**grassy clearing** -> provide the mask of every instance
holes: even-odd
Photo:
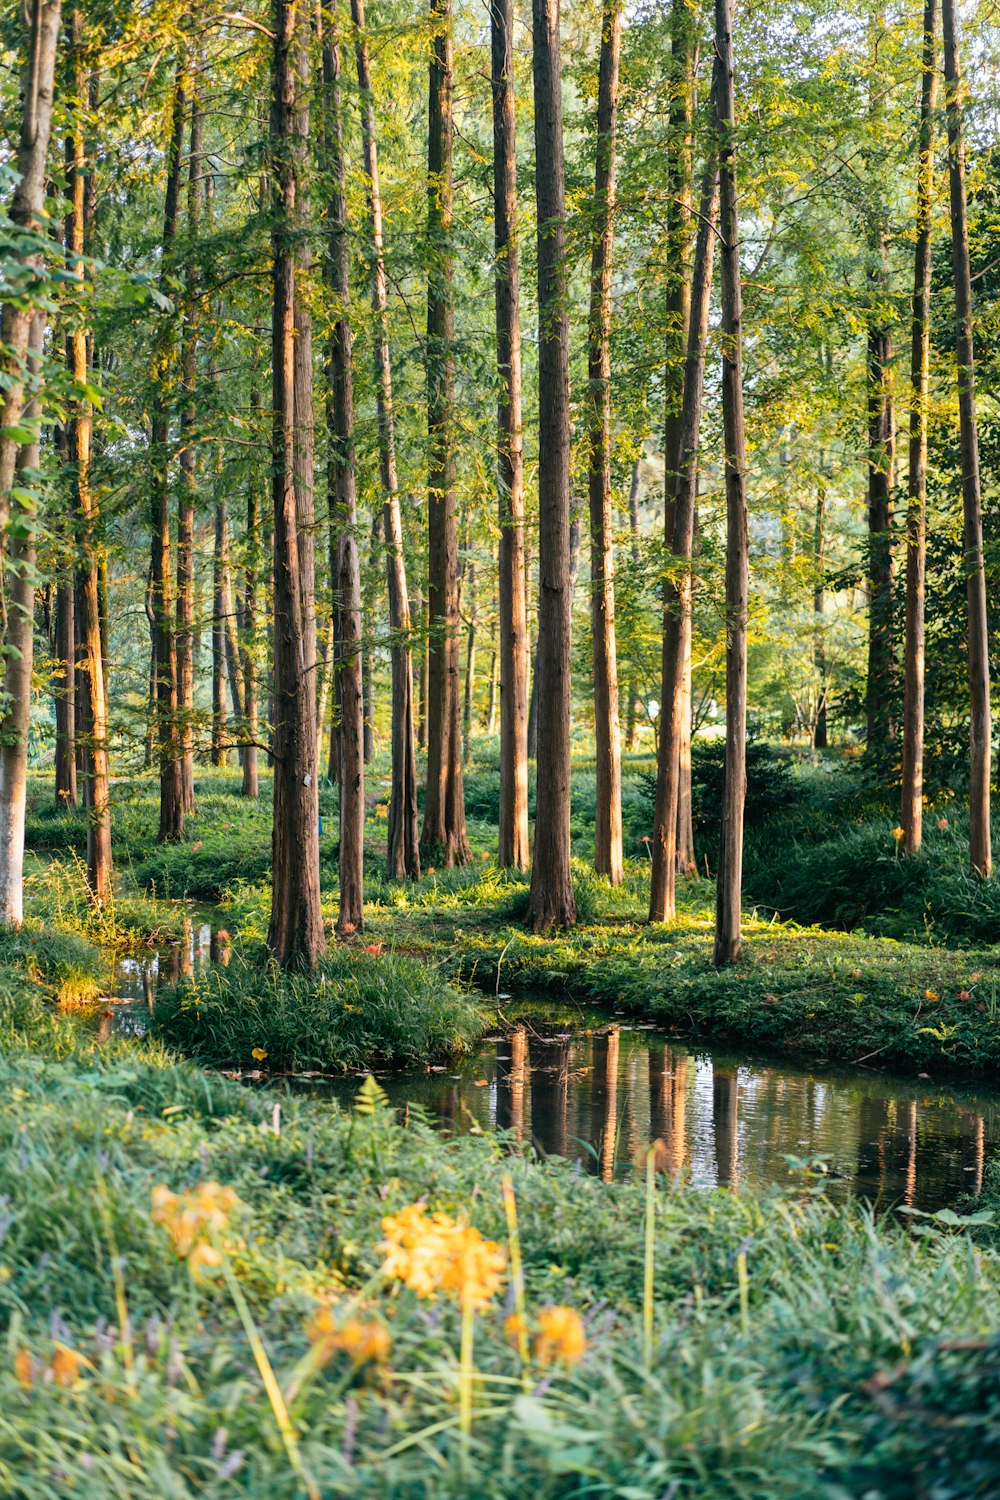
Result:
[[[369,951],[361,945],[332,949],[314,976],[289,974],[269,962],[261,951],[238,952],[227,968],[212,967],[159,994],[152,1023],[159,1034],[187,1054],[209,1065],[251,1068],[260,1063],[276,1073],[308,1070],[346,1072],[377,1060],[401,1064],[468,1050],[484,1031],[485,1006],[447,984],[435,969],[412,958],[381,952],[377,943]]]
[[[406,1129],[378,1105],[364,1114],[211,1079],[149,1044],[96,1048],[80,1036],[67,1054],[65,1024],[0,1001],[0,1323],[0,1488],[25,1500],[76,1493],[94,1497],[298,1497],[305,1493],[285,1450],[231,1292],[212,1279],[195,1282],[150,1214],[152,1189],[220,1181],[240,1197],[227,1229],[229,1268],[280,1384],[290,1397],[301,1462],[322,1496],[621,1496],[776,1497],[988,1493],[1000,1478],[991,1413],[997,1394],[1000,1263],[989,1224],[972,1229],[929,1220],[915,1233],[827,1203],[808,1186],[764,1200],[657,1187],[653,1201],[654,1265],[651,1342],[643,1332],[646,1201],[642,1184],[606,1187],[564,1163],[511,1158],[490,1138],[443,1140],[411,1113]],[[416,1200],[471,1221],[507,1254],[501,1177],[513,1175],[531,1327],[543,1306],[568,1305],[584,1316],[587,1352],[572,1368],[530,1362],[523,1375],[504,1329],[510,1290],[492,1296],[475,1321],[472,1441],[463,1446],[458,1426],[459,1312],[446,1297],[429,1303],[380,1276],[381,1219]],[[304,1380],[310,1321],[327,1305],[335,1327],[353,1314],[384,1329],[391,1344],[381,1364],[355,1364],[342,1352]]]

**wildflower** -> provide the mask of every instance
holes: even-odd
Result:
[[[971,999],[971,995],[969,991],[963,988],[957,992],[957,999],[963,1001],[967,1001]]]
[[[26,1388],[30,1388],[34,1382],[35,1364],[33,1356],[27,1347],[21,1345],[15,1354],[13,1365],[15,1376],[19,1383]]]
[[[924,998],[930,1002],[934,1002],[938,1001],[940,997],[938,993],[931,989],[925,989]]]
[[[381,1322],[353,1316],[348,1317],[340,1324],[336,1323],[331,1309],[327,1306],[319,1308],[307,1326],[306,1332],[311,1344],[317,1348],[324,1364],[335,1352],[341,1351],[347,1354],[353,1364],[360,1366],[367,1363],[384,1363],[388,1358],[391,1348],[391,1339],[388,1331]]]
[[[892,838],[898,843],[902,841],[904,837],[904,830],[900,827],[895,827],[892,831]]]
[[[948,826],[948,818],[942,815],[937,821],[936,825],[939,831],[944,831]]]
[[[981,978],[981,974],[979,972],[975,972],[970,975],[970,984],[974,985],[979,982]]]
[[[152,1220],[166,1229],[177,1255],[186,1260],[197,1243],[225,1230],[231,1213],[239,1201],[233,1189],[214,1182],[206,1182],[179,1195],[172,1192],[162,1183],[152,1189]],[[205,1262],[203,1257],[199,1263],[203,1268]]]
[[[49,1365],[49,1373],[56,1384],[65,1388],[71,1387],[80,1379],[82,1369],[88,1362],[84,1356],[63,1343],[57,1343],[55,1351]]]
[[[553,1306],[541,1310],[538,1319],[538,1332],[534,1345],[535,1359],[542,1365],[549,1365],[559,1360],[569,1368],[578,1362],[586,1350],[587,1341],[582,1319],[574,1309],[566,1306]]]
[[[191,852],[196,852],[200,850],[202,846],[202,841],[198,840],[191,844]]]
[[[365,945],[365,952],[371,956],[376,957],[381,956],[383,949],[383,944],[380,942],[373,942]]]
[[[195,1282],[204,1283],[212,1279],[210,1273],[219,1269],[222,1264],[222,1254],[218,1248],[204,1240],[200,1240],[193,1247],[188,1257],[188,1269]]]
[[[526,1331],[526,1320],[517,1312],[508,1315],[503,1325],[505,1335],[515,1349],[519,1348],[522,1336]]]
[[[401,1280],[421,1297],[432,1297],[438,1292],[455,1295],[478,1308],[485,1306],[496,1294],[502,1282],[506,1261],[498,1245],[485,1239],[477,1229],[457,1222],[439,1211],[428,1216],[426,1204],[411,1204],[381,1222],[386,1238],[379,1247],[386,1258],[382,1269],[388,1278]]]
[[[268,1052],[264,1049],[256,1045],[251,1051],[251,1055],[253,1059],[259,1062],[266,1060],[268,1056]]]

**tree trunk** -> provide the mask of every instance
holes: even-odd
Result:
[[[691,569],[698,484],[698,455],[709,310],[711,295],[718,189],[717,159],[712,149],[703,174],[693,268],[691,304],[684,376],[676,487],[673,503],[673,529],[670,547],[677,576],[665,582],[660,717],[657,756],[657,787],[654,820],[649,921],[653,922],[673,920],[676,910],[677,833],[680,799],[680,751],[685,713],[684,664],[690,652],[693,581]]]
[[[167,390],[174,358],[172,324],[163,314],[163,321],[153,374],[154,389],[151,440],[152,479],[151,508],[153,603],[156,643],[157,705],[157,737],[160,771],[160,817],[158,841],[180,841],[184,830],[184,807],[176,637],[173,620],[169,467],[169,410]],[[168,152],[162,254],[161,290],[168,291],[169,273],[177,237],[186,86],[179,70],[174,95],[171,139]]]
[[[990,782],[991,754],[991,720],[987,606],[984,564],[979,454],[976,411],[971,279],[965,177],[963,90],[958,49],[954,0],[942,0],[951,215],[956,319],[956,358],[958,379],[964,525],[963,538],[967,588],[970,701],[970,862],[972,870],[985,878],[991,873]]]
[[[428,280],[427,328],[428,480],[428,585],[427,780],[421,849],[437,856],[445,867],[466,863],[470,856],[466,832],[461,744],[454,389],[455,379],[454,299],[452,234],[453,60],[451,0],[431,0],[432,48],[430,65],[428,136],[428,235],[431,259]]]
[[[668,240],[673,268],[667,296],[667,334],[665,354],[664,471],[664,538],[668,549],[672,544],[674,521],[673,508],[680,462],[679,444],[683,404],[685,362],[691,315],[691,258],[694,236],[692,206],[693,184],[693,128],[698,46],[693,13],[687,0],[671,0],[671,135],[669,159],[670,201],[668,205]],[[678,817],[676,841],[676,870],[687,872],[695,865],[691,792],[691,742],[692,720],[691,695],[691,631],[684,634],[680,684],[680,725],[678,733]]]
[[[934,197],[934,123],[937,105],[936,30],[938,0],[925,0],[923,22],[923,52],[920,126],[918,141],[916,229],[912,315],[904,669],[904,703],[901,812],[904,853],[917,853],[922,843],[923,784],[926,516],[933,201]]]
[[[475,562],[470,558],[467,565],[468,587],[468,600],[466,614],[466,659],[463,702],[463,756],[467,763],[471,758],[475,680],[477,632],[477,608]]]
[[[4,710],[0,724],[0,926],[19,927],[23,920],[23,876],[28,754],[34,638],[35,556],[37,501],[34,491],[39,463],[41,408],[40,382],[45,321],[41,314],[35,314],[29,334],[25,375],[31,385],[22,410],[21,423],[33,430],[31,440],[19,449],[16,468],[18,498],[11,501],[11,518],[17,522],[11,529],[4,592],[8,601],[6,627],[3,638],[4,680]]]
[[[381,202],[375,116],[366,36],[363,0],[352,0],[356,59],[362,111],[362,137],[372,241],[372,302],[375,324],[374,348],[376,391],[391,637],[392,704],[391,715],[391,789],[389,806],[387,860],[391,878],[420,878],[412,644],[412,630],[405,562],[402,519],[398,487]]]
[[[336,543],[330,566],[335,595],[336,657],[339,690],[341,743],[339,886],[338,934],[347,935],[363,929],[363,844],[365,813],[364,703],[363,699],[361,587],[358,547],[354,436],[354,405],[349,273],[350,249],[346,203],[340,52],[336,33],[331,33],[323,43],[327,163],[330,180],[330,199],[327,214],[326,280],[336,312],[326,349],[326,409],[329,443],[328,491],[331,541]]]
[[[490,0],[494,156],[495,309],[499,390],[497,416],[498,444],[499,571],[500,771],[498,861],[501,867],[526,870],[530,863],[528,804],[528,644],[526,602],[519,265],[514,76],[514,0]]]
[[[815,750],[825,749],[828,743],[827,724],[827,667],[825,641],[823,635],[823,622],[825,611],[825,526],[826,492],[824,485],[820,485],[817,494],[814,533],[814,547],[813,552],[815,572],[813,601],[816,630],[816,639],[814,649],[814,661],[819,677],[819,689],[811,742]]]
[[[561,80],[559,0],[533,0],[533,74],[535,117],[538,306],[539,310],[538,391],[539,415],[539,576],[537,713],[538,739],[535,838],[528,920],[535,933],[575,924],[577,914],[570,864],[571,713],[571,592],[569,547],[570,513],[569,331],[566,298],[566,233]]]
[[[191,110],[187,225],[190,248],[186,277],[182,355],[182,379],[185,397],[181,418],[182,444],[179,459],[181,481],[177,512],[176,611],[176,647],[182,796],[185,814],[195,813],[194,776],[194,687],[193,650],[195,625],[194,604],[194,531],[196,483],[196,448],[193,434],[197,418],[196,397],[200,304],[195,246],[201,219],[204,115],[197,83],[192,92]]]
[[[591,266],[591,292],[589,328],[590,446],[591,615],[592,619],[596,767],[595,872],[607,875],[612,885],[620,885],[623,875],[619,701],[616,640],[613,536],[614,524],[611,477],[611,375],[612,265],[616,180],[616,143],[622,15],[620,0],[604,0],[599,72],[595,190],[595,224]]]
[[[719,859],[716,887],[716,923],[713,962],[717,968],[737,961],[741,953],[741,904],[744,814],[746,786],[747,636],[749,601],[749,530],[746,479],[746,446],[743,393],[742,301],[736,157],[732,29],[732,0],[715,0],[715,104],[719,159],[719,201],[722,364],[722,395],[725,459],[727,528],[726,559],[726,742]]]
[[[212,715],[211,764],[222,768],[228,764],[227,684],[226,593],[225,585],[228,562],[228,527],[227,508],[224,500],[217,500],[215,510],[213,561],[213,602],[211,639],[212,647]]]
[[[32,6],[17,162],[18,181],[10,211],[11,221],[20,228],[42,234],[46,184],[46,171],[53,105],[53,83],[60,19],[60,0],[36,0]],[[0,547],[5,543],[11,493],[20,444],[16,433],[26,401],[25,374],[30,333],[34,311],[26,299],[4,302],[0,322],[0,479]],[[41,255],[37,251],[25,257],[26,266],[41,268]]]
[[[638,457],[633,465],[629,491],[628,508],[631,560],[637,576],[641,556],[639,512],[640,461]],[[627,691],[626,731],[625,746],[628,751],[633,750],[635,745],[636,723],[639,694],[638,676],[634,664],[630,668]]]
[[[244,708],[243,795],[256,799],[259,795],[258,758],[259,712],[256,653],[256,639],[258,627],[258,575],[260,563],[260,531],[256,475],[252,475],[248,484],[243,600],[243,620],[240,646],[243,681]],[[252,385],[250,396],[251,410],[254,416],[253,431],[257,431],[256,418],[260,408],[259,397],[256,387]]]
[[[316,737],[314,580],[308,573],[312,550],[300,546],[300,529],[311,520],[311,442],[301,418],[311,404],[311,363],[296,355],[305,323],[300,311],[299,334],[296,338],[296,281],[305,275],[300,229],[307,216],[303,182],[307,154],[309,78],[307,15],[291,0],[275,0],[272,136],[274,212],[273,216],[272,451],[274,587],[273,591],[274,807],[272,842],[272,901],[268,945],[280,963],[312,970],[325,948],[320,899]]]

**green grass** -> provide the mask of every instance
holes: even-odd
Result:
[[[151,1188],[215,1180],[234,1187],[243,1205],[231,1222],[231,1267],[283,1387],[308,1347],[305,1326],[319,1299],[358,1297],[365,1315],[383,1320],[393,1344],[383,1371],[355,1370],[338,1355],[293,1405],[302,1459],[322,1496],[649,1497],[761,1500],[822,1496],[987,1495],[1000,1481],[993,1415],[998,1393],[1000,1266],[993,1229],[923,1221],[916,1232],[825,1201],[809,1184],[764,1199],[657,1186],[654,1203],[655,1299],[651,1366],[643,1366],[642,1321],[645,1203],[642,1185],[605,1186],[566,1163],[505,1156],[500,1143],[478,1136],[441,1140],[413,1111],[404,1127],[385,1109],[348,1116],[331,1104],[233,1086],[174,1060],[153,1042],[97,1048],[80,1033],[67,1053],[64,1022],[5,1023],[0,1010],[0,1489],[24,1500],[74,1493],[100,1500],[199,1496],[297,1498],[304,1492],[286,1457],[243,1328],[225,1288],[194,1283],[150,1215]],[[425,1303],[379,1279],[381,1217],[421,1197],[506,1244],[501,1175],[514,1177],[530,1315],[546,1304],[569,1304],[584,1314],[589,1348],[576,1369],[531,1370],[525,1392],[503,1327],[504,1295],[476,1318],[476,1412],[471,1445],[464,1451],[456,1427],[458,1313],[448,1302]],[[71,1388],[45,1378],[59,1341],[88,1360]],[[740,1301],[740,1257],[746,1256],[746,1303]]]

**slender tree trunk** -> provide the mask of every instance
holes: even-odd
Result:
[[[243,681],[245,735],[242,794],[255,800],[259,795],[258,758],[259,712],[256,652],[256,641],[258,629],[258,575],[260,563],[260,527],[256,475],[248,484],[243,599],[243,624],[240,645]],[[259,395],[254,385],[251,389],[250,403],[255,420],[259,410]],[[254,419],[253,430],[258,430]]]
[[[628,510],[630,537],[630,554],[633,567],[637,572],[641,558],[639,512],[640,461],[637,457],[633,465],[629,491]],[[637,711],[639,699],[639,683],[634,663],[630,668],[627,691],[626,727],[625,746],[628,751],[634,750],[635,743]]]
[[[426,752],[427,746],[427,688],[429,651],[428,610],[427,601],[418,593],[418,612],[421,623],[421,634],[419,668],[417,676],[418,710],[417,745],[420,750]]]
[[[535,835],[528,921],[535,933],[575,924],[577,914],[570,864],[571,703],[571,633],[569,421],[569,332],[566,298],[566,230],[561,81],[559,0],[532,0],[534,112],[538,236],[537,261],[539,324],[539,468],[538,748]]]
[[[477,630],[477,606],[475,564],[471,557],[467,565],[468,581],[468,601],[466,615],[466,661],[463,703],[463,749],[464,759],[467,763],[471,757],[475,684]]]
[[[40,391],[44,321],[42,314],[35,314],[29,333],[26,372],[30,385],[20,421],[33,435],[19,450],[16,467],[17,497],[11,500],[12,527],[9,542],[4,592],[7,603],[7,622],[3,637],[4,681],[4,710],[0,723],[0,926],[19,927],[23,920],[23,874],[32,670],[33,663],[37,501],[33,489],[37,482],[40,451],[41,396]]]
[[[157,704],[157,735],[160,771],[160,808],[159,841],[178,841],[184,834],[184,806],[176,636],[173,621],[169,465],[169,410],[167,390],[174,358],[172,325],[164,318],[153,375],[154,386],[151,443],[152,478],[151,511],[153,602],[156,640]],[[168,152],[162,254],[161,286],[166,292],[178,229],[180,180],[183,143],[186,85],[179,70],[174,96],[171,139]]]
[[[749,531],[746,477],[746,444],[743,395],[742,301],[738,207],[732,31],[732,0],[715,0],[715,103],[719,158],[720,273],[722,316],[722,384],[727,520],[726,573],[726,743],[719,860],[716,888],[716,925],[713,962],[717,968],[737,961],[741,953],[741,904],[744,816],[746,786],[747,638],[749,603]]]
[[[692,279],[692,293],[684,378],[676,487],[673,504],[673,533],[669,543],[677,576],[665,582],[660,719],[657,762],[657,783],[651,869],[650,922],[671,921],[675,915],[678,822],[680,798],[680,750],[686,704],[684,696],[684,664],[690,650],[693,581],[691,571],[698,484],[698,454],[718,196],[717,163],[713,149],[706,164],[702,181]]]
[[[811,743],[814,749],[825,749],[828,743],[827,726],[827,672],[826,649],[823,634],[823,622],[825,611],[825,526],[826,492],[824,485],[820,485],[817,494],[814,533],[814,564],[816,572],[813,599],[816,633],[814,660],[819,677],[819,690]]]
[[[514,76],[514,0],[490,0],[494,154],[495,309],[499,387],[497,419],[498,435],[500,703],[500,772],[498,860],[501,867],[524,871],[530,864],[528,802],[528,644],[526,599],[518,221]]]
[[[182,377],[185,399],[181,415],[182,446],[179,457],[181,483],[177,511],[176,612],[176,648],[182,796],[185,814],[195,813],[194,774],[194,685],[193,652],[195,623],[194,606],[196,455],[194,432],[197,418],[196,397],[200,303],[195,247],[201,219],[204,115],[197,81],[192,91],[189,156],[187,225],[191,248],[187,270],[182,341]]]
[[[228,531],[227,508],[224,500],[217,500],[215,508],[213,563],[213,600],[211,640],[212,646],[212,716],[211,763],[217,767],[224,767],[228,762],[226,627],[225,572],[228,547]]]
[[[361,587],[357,534],[357,504],[355,474],[353,378],[349,272],[350,254],[346,200],[340,52],[335,32],[324,41],[323,62],[326,103],[326,148],[331,187],[327,218],[326,280],[337,311],[327,346],[326,384],[330,463],[328,483],[331,538],[337,539],[331,569],[336,599],[336,641],[341,737],[340,824],[338,934],[347,935],[363,929],[363,846],[365,803]]]
[[[490,662],[489,694],[487,716],[487,735],[490,739],[495,736],[497,729],[497,709],[499,693],[499,653],[496,647],[496,636],[494,631],[492,638],[492,646]]]
[[[427,782],[421,848],[428,853],[438,850],[445,867],[467,863],[470,854],[466,832],[461,744],[454,389],[455,381],[455,340],[452,230],[453,58],[451,0],[431,0],[432,45],[429,86],[428,150],[428,236],[430,247],[427,318],[428,484],[428,579]]]
[[[391,636],[392,705],[391,714],[391,787],[388,822],[388,867],[392,879],[418,879],[420,875],[411,622],[398,485],[381,200],[374,105],[366,36],[363,0],[352,0],[357,73],[361,98],[363,148],[371,232],[371,292],[375,326],[374,349],[380,459]]]
[[[965,177],[963,95],[954,0],[942,0],[949,170],[956,319],[956,357],[958,378],[964,523],[963,538],[967,588],[970,697],[970,861],[973,871],[988,878],[992,867],[990,815],[991,724],[987,603],[984,565],[979,453],[976,410],[972,296]]]
[[[619,701],[616,639],[613,536],[614,524],[611,479],[611,373],[612,265],[616,180],[616,143],[622,15],[620,0],[604,0],[599,71],[595,188],[595,224],[591,266],[591,294],[589,332],[590,446],[591,615],[592,619],[596,766],[595,871],[608,876],[612,885],[620,885],[623,875]]]
[[[936,33],[938,0],[925,0],[923,23],[923,60],[917,174],[916,237],[912,315],[904,673],[904,711],[901,808],[904,853],[916,853],[922,845],[922,824],[924,715],[924,641],[930,322],[932,224],[934,189],[934,123],[937,105]]]
[[[274,85],[271,130],[273,162],[273,404],[272,473],[273,478],[274,788],[272,903],[268,945],[280,963],[312,970],[325,948],[320,901],[316,733],[314,581],[308,573],[313,553],[300,545],[300,529],[311,521],[311,436],[303,424],[303,414],[311,405],[311,364],[296,355],[303,333],[302,299],[296,297],[296,280],[304,274],[300,228],[306,217],[304,174],[309,125],[308,14],[293,0],[274,0]]]
[[[53,104],[53,83],[61,11],[59,0],[34,0],[30,13],[27,68],[24,77],[22,116],[17,155],[18,181],[10,211],[11,218],[18,227],[44,233],[42,218],[45,203],[46,173]],[[25,376],[33,308],[23,302],[4,301],[0,318],[0,374],[4,377],[0,392],[0,546],[5,538],[11,493],[20,445],[17,432],[26,399]],[[25,257],[28,266],[41,267],[41,255],[37,251]]]

